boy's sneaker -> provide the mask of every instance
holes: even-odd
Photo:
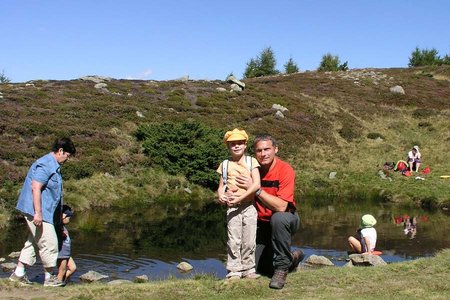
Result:
[[[28,285],[32,285],[33,283],[28,278],[26,274],[23,276],[17,276],[14,271],[10,276],[9,279],[10,281],[19,283],[19,284],[24,286]]]
[[[286,283],[287,275],[288,275],[288,271],[277,269],[272,277],[270,282],[269,287],[273,289],[282,289]]]
[[[300,262],[304,259],[305,255],[302,250],[296,250],[292,252],[291,251],[292,257],[292,261],[291,265],[288,270],[290,272],[296,271]]]
[[[44,281],[44,286],[47,287],[60,287],[65,286],[66,283],[62,281],[58,280],[57,276],[55,275],[50,275],[52,276]]]

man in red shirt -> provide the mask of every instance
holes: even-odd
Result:
[[[278,149],[277,143],[273,137],[269,135],[258,135],[254,141],[254,150],[256,158],[260,164],[261,188],[255,193],[256,199],[256,206],[258,213],[258,223],[256,243],[256,258],[257,272],[271,276],[273,274],[272,278],[269,284],[270,288],[279,289],[283,288],[285,283],[288,272],[295,271],[299,263],[304,257],[303,251],[298,250],[291,252],[290,247],[291,245],[292,235],[299,229],[300,219],[296,211],[296,204],[294,198],[295,172],[291,166],[276,156]],[[241,176],[237,178],[237,185],[245,188],[251,186],[251,178]]]

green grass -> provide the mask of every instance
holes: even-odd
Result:
[[[310,270],[301,270],[288,275],[288,282],[282,290],[273,290],[268,287],[269,279],[264,277],[254,280],[224,281],[206,275],[187,280],[172,279],[138,284],[123,284],[114,286],[99,283],[95,284],[80,284],[68,286],[62,289],[48,289],[38,286],[32,288],[24,287],[17,287],[6,279],[0,281],[0,290],[4,297],[13,297],[17,299],[23,299],[38,295],[43,295],[47,298],[57,298],[63,296],[68,299],[219,299],[448,299],[450,295],[450,250],[445,250],[430,258],[423,258],[408,262],[396,263],[378,267],[328,267]]]

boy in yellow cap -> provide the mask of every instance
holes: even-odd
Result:
[[[356,238],[352,236],[348,237],[348,242],[352,253],[369,254],[375,250],[377,238],[377,232],[373,226],[377,223],[376,219],[370,214],[362,215],[361,222],[361,228],[358,229]]]
[[[254,194],[260,187],[260,176],[258,168],[259,164],[256,159],[245,155],[247,146],[248,136],[245,131],[236,128],[225,133],[224,141],[229,151],[231,158],[222,162],[216,171],[222,175],[220,178],[218,192],[218,202],[227,206],[227,226],[228,236],[227,249],[228,257],[227,261],[228,279],[248,278],[255,279],[259,277],[255,269],[256,230],[257,228],[257,213],[254,203]],[[242,175],[251,176],[253,181],[252,186],[246,190],[236,186],[236,177]]]

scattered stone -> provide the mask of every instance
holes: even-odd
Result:
[[[113,280],[108,282],[107,284],[110,285],[114,285],[129,284],[133,283],[133,282],[129,280],[117,279],[118,280]]]
[[[128,94],[126,95],[130,97],[134,95],[132,93],[128,93]]]
[[[312,266],[334,266],[334,264],[327,258],[323,256],[312,255],[308,257],[308,258],[305,262],[305,264]]]
[[[231,91],[232,92],[242,92],[243,90],[243,88],[237,84],[234,83],[230,85]]]
[[[105,83],[98,83],[93,86],[97,89],[105,89],[107,86],[107,84]]]
[[[337,172],[333,171],[334,172],[330,172],[329,175],[329,179],[335,179],[337,174]]]
[[[189,188],[188,187],[184,188],[184,191],[189,194],[193,193],[191,192],[193,191]]]
[[[283,113],[284,113],[289,110],[287,108],[282,106],[282,105],[277,104],[273,104],[272,107],[272,109],[280,111]]]
[[[352,254],[348,257],[354,266],[374,266],[387,265],[387,264],[381,257],[377,255],[365,254]]]
[[[2,257],[0,257],[0,262],[4,262],[6,259]]]
[[[3,271],[6,272],[10,272],[14,270],[17,266],[17,264],[16,263],[8,262],[6,263],[2,263],[0,266],[1,266]]]
[[[241,87],[241,90],[245,89],[245,83],[242,83],[244,82],[238,80],[235,76],[231,75],[227,77],[226,82],[229,83],[239,85],[237,86]]]
[[[140,118],[144,118],[144,116],[140,111],[136,111],[136,115]]]
[[[275,118],[276,117],[280,119],[284,119],[285,117],[283,113],[281,111],[277,111],[275,114]]]
[[[20,256],[21,252],[19,251],[15,252],[11,252],[8,256],[8,257],[13,258],[18,258]]]
[[[220,87],[216,88],[217,91],[222,92],[226,92],[227,90],[226,89],[222,87]]]
[[[79,277],[82,282],[89,282],[87,283],[93,282],[100,281],[100,280],[108,278],[109,276],[101,274],[95,271],[94,271],[91,270],[86,273],[82,275]]]
[[[405,92],[404,89],[400,86],[396,85],[398,86],[391,87],[390,90],[391,93],[399,94],[403,94],[404,96]]]
[[[177,269],[178,269],[182,272],[188,272],[192,270],[193,268],[193,266],[186,262],[182,262],[177,265]]]
[[[136,276],[134,280],[135,283],[144,283],[149,282],[149,279],[147,275],[143,274],[143,275]]]
[[[29,86],[34,87],[36,86],[32,83],[26,83],[25,86],[27,86],[28,87]]]

